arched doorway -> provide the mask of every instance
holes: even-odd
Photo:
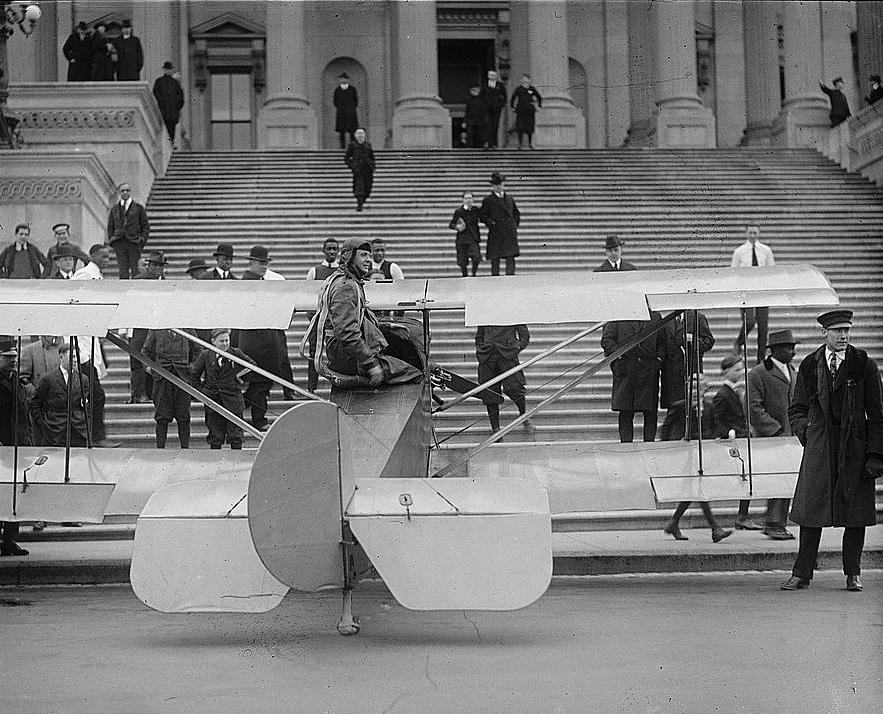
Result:
[[[569,92],[575,106],[581,110],[583,116],[588,123],[589,116],[588,107],[588,80],[585,68],[579,61],[571,57],[569,60]],[[587,124],[587,132],[586,136],[589,137],[589,128]]]
[[[333,97],[334,89],[339,85],[338,76],[344,72],[350,76],[350,83],[358,93],[357,117],[361,125],[366,126],[370,123],[368,114],[369,98],[367,74],[362,64],[350,57],[339,57],[330,62],[326,67],[323,73],[322,94],[322,125],[324,129],[322,135],[322,146],[326,149],[337,149],[339,145],[338,135],[335,131],[335,108],[333,104]]]

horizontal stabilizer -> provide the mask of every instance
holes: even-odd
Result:
[[[535,483],[517,479],[450,479],[357,479],[356,489],[346,511],[351,530],[396,599],[406,608],[417,610],[514,610],[531,604],[547,590],[552,573],[551,526],[546,491]]]
[[[130,576],[134,593],[147,605],[156,610],[172,613],[195,612],[236,612],[251,613],[268,611],[280,603],[289,589],[268,572],[259,559],[250,540],[247,517],[246,485],[244,481],[220,479],[179,483],[161,489],[148,502],[137,524]]]

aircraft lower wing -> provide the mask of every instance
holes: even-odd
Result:
[[[522,608],[537,600],[547,590],[552,574],[551,523],[546,492],[540,485],[521,479],[452,479],[356,479],[356,489],[345,511],[354,535],[398,602],[413,610],[512,610]]]
[[[256,553],[249,534],[247,515],[246,482],[236,479],[213,479],[178,483],[160,489],[149,500],[137,523],[130,575],[133,592],[149,607],[167,613],[202,612],[231,612],[252,613],[268,611],[281,602],[289,588],[274,577],[264,566]]]

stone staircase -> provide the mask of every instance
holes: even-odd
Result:
[[[339,152],[257,153],[176,153],[165,177],[155,183],[147,206],[151,221],[150,247],[163,250],[171,262],[168,277],[182,278],[189,258],[209,258],[218,242],[232,242],[238,255],[234,271],[244,271],[249,248],[258,242],[269,247],[273,269],[298,280],[321,259],[320,248],[325,237],[383,237],[387,243],[387,257],[401,265],[407,277],[457,277],[452,231],[446,227],[464,189],[473,190],[478,201],[489,192],[489,173],[502,171],[522,213],[518,273],[592,269],[603,260],[604,235],[617,232],[626,242],[625,257],[641,269],[728,266],[731,252],[743,239],[744,224],[756,222],[779,263],[813,262],[827,274],[845,304],[856,311],[854,342],[883,359],[883,192],[858,175],[848,173],[812,150],[741,150],[496,151],[449,150],[410,152],[378,150],[374,192],[363,213],[356,214],[350,190],[350,175]],[[610,374],[604,370],[535,420],[537,440],[616,439],[616,420],[609,408]],[[127,444],[152,445],[152,405],[127,405],[128,358],[110,347],[107,416],[110,436]],[[530,405],[564,383],[588,359],[600,352],[600,335],[594,335],[526,370]],[[473,332],[463,326],[463,313],[433,313],[433,359],[451,369],[475,377]],[[473,401],[438,416],[435,433],[440,441],[472,444],[489,433],[482,404]],[[798,361],[819,343],[814,309],[772,309],[770,329],[793,329],[799,340]],[[706,361],[708,374],[731,348],[740,327],[736,311],[707,312],[717,343]],[[527,357],[580,329],[576,325],[534,325]],[[297,313],[288,337],[296,381],[306,383],[306,365],[295,352],[307,322]],[[195,445],[203,445],[202,408],[193,408]],[[271,416],[287,409],[285,401],[271,401]],[[504,420],[515,411],[511,404],[504,409]],[[270,397],[281,400],[281,390],[275,389]],[[489,274],[489,264],[483,264],[479,274]]]

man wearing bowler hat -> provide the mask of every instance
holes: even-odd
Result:
[[[789,591],[807,588],[811,583],[823,527],[843,527],[842,558],[847,591],[861,592],[860,563],[866,527],[876,524],[874,479],[883,476],[883,400],[878,366],[866,352],[849,344],[853,311],[838,308],[818,316],[825,342],[800,363],[795,390],[789,412],[791,428],[804,448],[790,518],[800,525],[798,553],[789,579],[779,587]]]
[[[633,271],[638,269],[634,265],[622,259],[622,249],[625,243],[615,234],[606,235],[605,245],[606,260],[592,272],[602,272]]]
[[[202,275],[199,279],[206,280],[237,280],[238,278],[231,272],[234,256],[233,246],[228,243],[220,243],[213,255],[216,261],[216,266]]]
[[[167,60],[163,65],[163,75],[155,80],[152,90],[171,142],[174,144],[176,126],[179,121],[181,109],[184,105],[184,96],[182,87],[175,77],[175,66]]]
[[[770,356],[752,368],[748,375],[748,402],[751,426],[756,437],[793,436],[788,414],[796,383],[796,372],[791,363],[795,355],[795,347],[798,341],[794,339],[791,329],[770,332],[766,346],[771,352]],[[779,498],[767,500],[764,535],[776,540],[789,540],[795,538],[786,528],[790,499]]]
[[[483,201],[479,213],[480,220],[489,228],[486,246],[486,257],[491,263],[491,275],[499,276],[500,260],[505,259],[505,275],[515,275],[515,258],[520,254],[517,233],[520,222],[520,212],[513,198],[505,190],[505,177],[497,172],[493,172],[490,179],[492,191]]]

